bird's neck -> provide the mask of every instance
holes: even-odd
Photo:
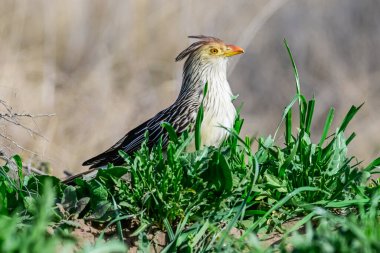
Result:
[[[231,97],[232,95],[231,89],[227,80],[227,59],[223,59],[223,58],[205,61],[200,58],[195,56],[188,58],[184,65],[183,74],[183,80],[181,90],[179,96],[177,100],[192,100],[195,102],[199,103],[203,97],[203,93],[206,82],[208,85],[208,89],[206,99],[209,98],[217,99],[220,96],[215,96],[215,94],[223,94],[223,97]]]

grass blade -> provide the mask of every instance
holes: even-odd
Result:
[[[201,227],[197,233],[193,238],[190,244],[191,247],[194,248],[202,237],[206,232],[210,225],[210,222],[207,220],[206,220],[202,227]]]
[[[143,220],[142,219],[141,225],[131,234],[132,238],[133,236],[137,236],[147,229],[150,225],[147,221]]]
[[[296,93],[298,97],[299,104],[300,122],[300,129],[303,130],[306,117],[306,112],[305,112],[307,105],[306,100],[302,94],[301,92],[300,85],[299,75],[293,56],[286,40],[285,38],[284,40],[284,44],[288,53],[293,69],[295,79],[296,87]]]
[[[346,143],[347,146],[356,136],[356,133],[354,132],[347,138]]]
[[[172,241],[173,241],[175,237],[174,233],[169,222],[167,218],[165,218],[164,221],[164,225],[167,231],[168,236],[171,242]]]
[[[325,141],[329,130],[333,120],[334,116],[334,108],[331,107],[328,113],[323,130],[318,146],[321,147],[324,142]]]
[[[285,135],[286,143],[288,146],[291,142],[292,138],[292,110],[290,109],[286,115],[285,128]]]
[[[295,95],[292,100],[286,107],[283,112],[281,120],[277,127],[275,132],[274,135],[273,139],[276,139],[277,134],[283,121],[285,120],[288,113],[299,98],[299,96],[297,95]]]
[[[310,132],[312,119],[314,110],[315,103],[315,99],[313,97],[308,103],[307,107],[307,111],[305,125],[305,131],[310,137]]]
[[[279,201],[272,207],[259,219],[250,227],[245,231],[241,238],[242,241],[247,235],[253,231],[259,226],[260,226],[266,222],[267,218],[272,212],[276,210],[283,205],[288,201],[294,197],[296,195],[302,192],[309,191],[322,191],[322,190],[316,187],[301,187],[296,189],[292,192],[288,194],[283,198]]]
[[[300,220],[293,226],[288,230],[286,232],[284,235],[284,237],[286,237],[291,233],[299,229],[300,228],[314,217],[317,213],[316,211],[313,211],[307,215]]]
[[[374,169],[375,168],[380,166],[380,157],[377,158],[370,163],[364,170],[366,171],[370,171]]]
[[[349,123],[355,115],[360,109],[364,104],[363,102],[360,106],[356,107],[357,106],[352,106],[349,111],[346,115],[341,124],[339,128],[339,132],[341,132],[345,131],[346,128]]]
[[[284,40],[284,44],[288,53],[289,57],[290,58],[294,73],[296,84],[296,91],[297,95],[300,95],[301,93],[300,87],[299,76],[297,68],[293,57],[290,49],[286,40],[285,38]]]
[[[206,83],[204,88],[202,101],[197,114],[195,126],[195,146],[196,150],[200,150],[201,146],[201,125],[203,120],[204,114],[204,110],[203,106],[205,97],[207,93],[208,87],[208,83]]]
[[[167,122],[162,122],[161,124],[162,128],[163,126],[168,133],[170,138],[170,140],[171,140],[175,143],[177,144],[178,142],[178,137],[176,132],[171,124]]]

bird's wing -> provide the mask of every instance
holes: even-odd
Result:
[[[138,150],[145,139],[145,132],[148,131],[149,138],[147,143],[149,147],[151,147],[156,144],[162,136],[162,144],[164,149],[167,145],[168,141],[168,134],[165,129],[161,126],[162,122],[168,122],[172,125],[177,134],[181,134],[186,129],[190,122],[185,118],[178,117],[175,112],[179,111],[173,106],[160,112],[149,120],[143,123],[129,132],[121,139],[106,151],[88,160],[83,163],[84,166],[91,165],[91,168],[96,168],[107,165],[109,163],[116,165],[122,164],[125,161],[120,156],[118,152],[120,150],[124,150],[127,154],[131,154]]]

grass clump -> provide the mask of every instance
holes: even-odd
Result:
[[[65,237],[62,233],[62,237],[58,236],[48,235],[47,227],[49,226],[52,216],[52,212],[51,208],[54,201],[54,194],[50,191],[52,182],[48,181],[43,190],[43,195],[38,197],[36,196],[33,200],[34,203],[29,207],[30,213],[27,215],[23,215],[17,212],[9,216],[1,215],[0,218],[0,229],[2,232],[0,236],[0,252],[42,252],[46,249],[46,252],[53,252],[57,250],[61,247],[59,238],[63,240],[68,248],[73,248],[74,244],[74,238]],[[1,207],[2,213],[7,213],[8,209],[3,206]],[[8,187],[4,189],[6,190],[12,189]]]
[[[78,245],[78,239],[71,235],[67,227],[58,210],[57,201],[61,198],[63,193],[60,189],[64,187],[57,178],[49,176],[39,176],[35,175],[27,176],[24,175],[20,156],[16,156],[12,158],[17,166],[18,174],[16,178],[9,176],[11,170],[9,165],[0,166],[0,232],[0,252],[9,253],[29,253],[52,252],[75,252],[86,253],[98,251],[101,252],[125,252],[125,246],[119,242],[115,241],[104,242],[98,239],[95,245],[86,244]]]
[[[202,119],[202,108],[197,118],[195,136],[186,132],[178,137],[170,125],[162,124],[171,137],[165,154],[160,143],[150,150],[145,143],[132,157],[120,151],[126,163],[122,166],[109,165],[107,169],[100,170],[94,178],[77,178],[73,185],[65,185],[53,177],[32,175],[24,177],[21,172],[21,158],[15,157],[19,170],[18,180],[9,178],[6,165],[1,169],[0,186],[1,213],[10,217],[16,213],[22,217],[38,217],[33,209],[42,194],[42,182],[49,178],[56,194],[54,204],[54,215],[47,218],[57,232],[69,228],[78,218],[106,230],[113,226],[120,240],[134,238],[141,252],[147,252],[155,247],[154,236],[157,231],[164,231],[166,237],[164,245],[159,249],[165,252],[314,252],[334,250],[352,252],[361,248],[365,252],[377,252],[379,237],[379,181],[369,182],[370,177],[378,172],[380,157],[364,168],[354,157],[348,156],[347,149],[355,134],[346,135],[347,126],[361,107],[352,106],[337,129],[330,130],[335,111],[331,108],[327,116],[322,134],[317,142],[313,142],[311,128],[315,103],[314,98],[308,100],[301,92],[297,68],[286,42],[284,42],[293,66],[296,83],[296,95],[285,110],[281,121],[284,125],[284,143],[278,144],[276,138],[279,126],[273,136],[253,140],[247,137],[243,139],[239,136],[244,120],[237,118],[233,129],[228,129],[230,136],[220,147],[202,147],[200,141],[200,127]],[[272,232],[285,234],[280,244],[263,247],[259,239]],[[198,150],[192,153],[186,152],[186,147],[194,138]],[[299,121],[296,128],[292,114],[297,104]],[[298,220],[290,229],[282,225],[293,219]],[[301,235],[294,231],[306,226],[306,235]],[[258,150],[252,150],[252,141],[258,141]],[[61,244],[63,237],[57,237]]]
[[[380,191],[371,198],[371,202],[367,205],[359,205],[357,212],[349,214],[347,217],[338,216],[322,209],[314,210],[318,218],[319,225],[315,230],[309,221],[306,227],[306,233],[303,235],[297,232],[293,233],[292,237],[286,241],[284,240],[282,248],[283,252],[380,252],[380,232],[379,223],[380,211],[379,207]],[[286,243],[294,249],[288,250],[284,246]]]
[[[310,203],[326,204],[333,201],[352,199],[356,194],[360,194],[356,187],[367,181],[369,174],[375,166],[369,166],[363,170],[359,170],[359,163],[355,163],[355,158],[347,156],[347,146],[355,136],[354,132],[346,140],[345,135],[346,127],[361,107],[352,106],[337,130],[327,138],[332,122],[334,115],[334,109],[331,108],[326,119],[323,132],[318,143],[313,143],[311,137],[311,127],[315,103],[315,99],[307,100],[301,92],[299,83],[298,72],[288,46],[285,41],[285,44],[292,62],[296,79],[296,95],[290,105],[285,109],[283,119],[285,122],[285,146],[281,147],[277,146],[273,138],[259,139],[259,149],[257,156],[261,165],[261,172],[262,178],[274,189],[269,193],[273,198],[280,199],[297,188],[306,186],[317,187],[318,191],[307,191],[302,193],[293,199],[293,204]],[[292,122],[292,106],[298,100],[299,119],[299,123],[296,134],[293,135]]]

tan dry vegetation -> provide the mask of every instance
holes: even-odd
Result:
[[[273,133],[284,108],[294,94],[294,83],[290,64],[282,43],[283,38],[287,38],[298,64],[303,90],[308,96],[315,95],[317,102],[314,132],[319,133],[329,106],[334,106],[337,112],[336,119],[340,120],[351,104],[367,103],[350,128],[360,134],[353,144],[352,153],[367,161],[380,153],[380,140],[377,135],[379,127],[380,91],[380,2],[376,0],[323,0],[197,1],[100,1],[78,1],[74,0],[56,1],[0,1],[0,98],[12,105],[14,110],[21,112],[40,113],[56,113],[55,117],[37,119],[24,123],[42,134],[46,139],[31,136],[21,129],[0,122],[1,131],[14,139],[21,145],[38,153],[38,160],[51,162],[55,175],[60,175],[63,169],[79,172],[81,162],[111,145],[130,129],[169,104],[175,99],[180,87],[182,63],[175,63],[174,58],[189,42],[186,35],[203,34],[216,36],[245,48],[247,53],[232,61],[233,70],[230,74],[230,81],[233,91],[241,96],[236,104],[243,103],[242,115],[246,120],[244,133],[262,135]],[[6,146],[8,154],[21,151],[1,139],[1,147]],[[26,161],[37,158],[25,152]]]

